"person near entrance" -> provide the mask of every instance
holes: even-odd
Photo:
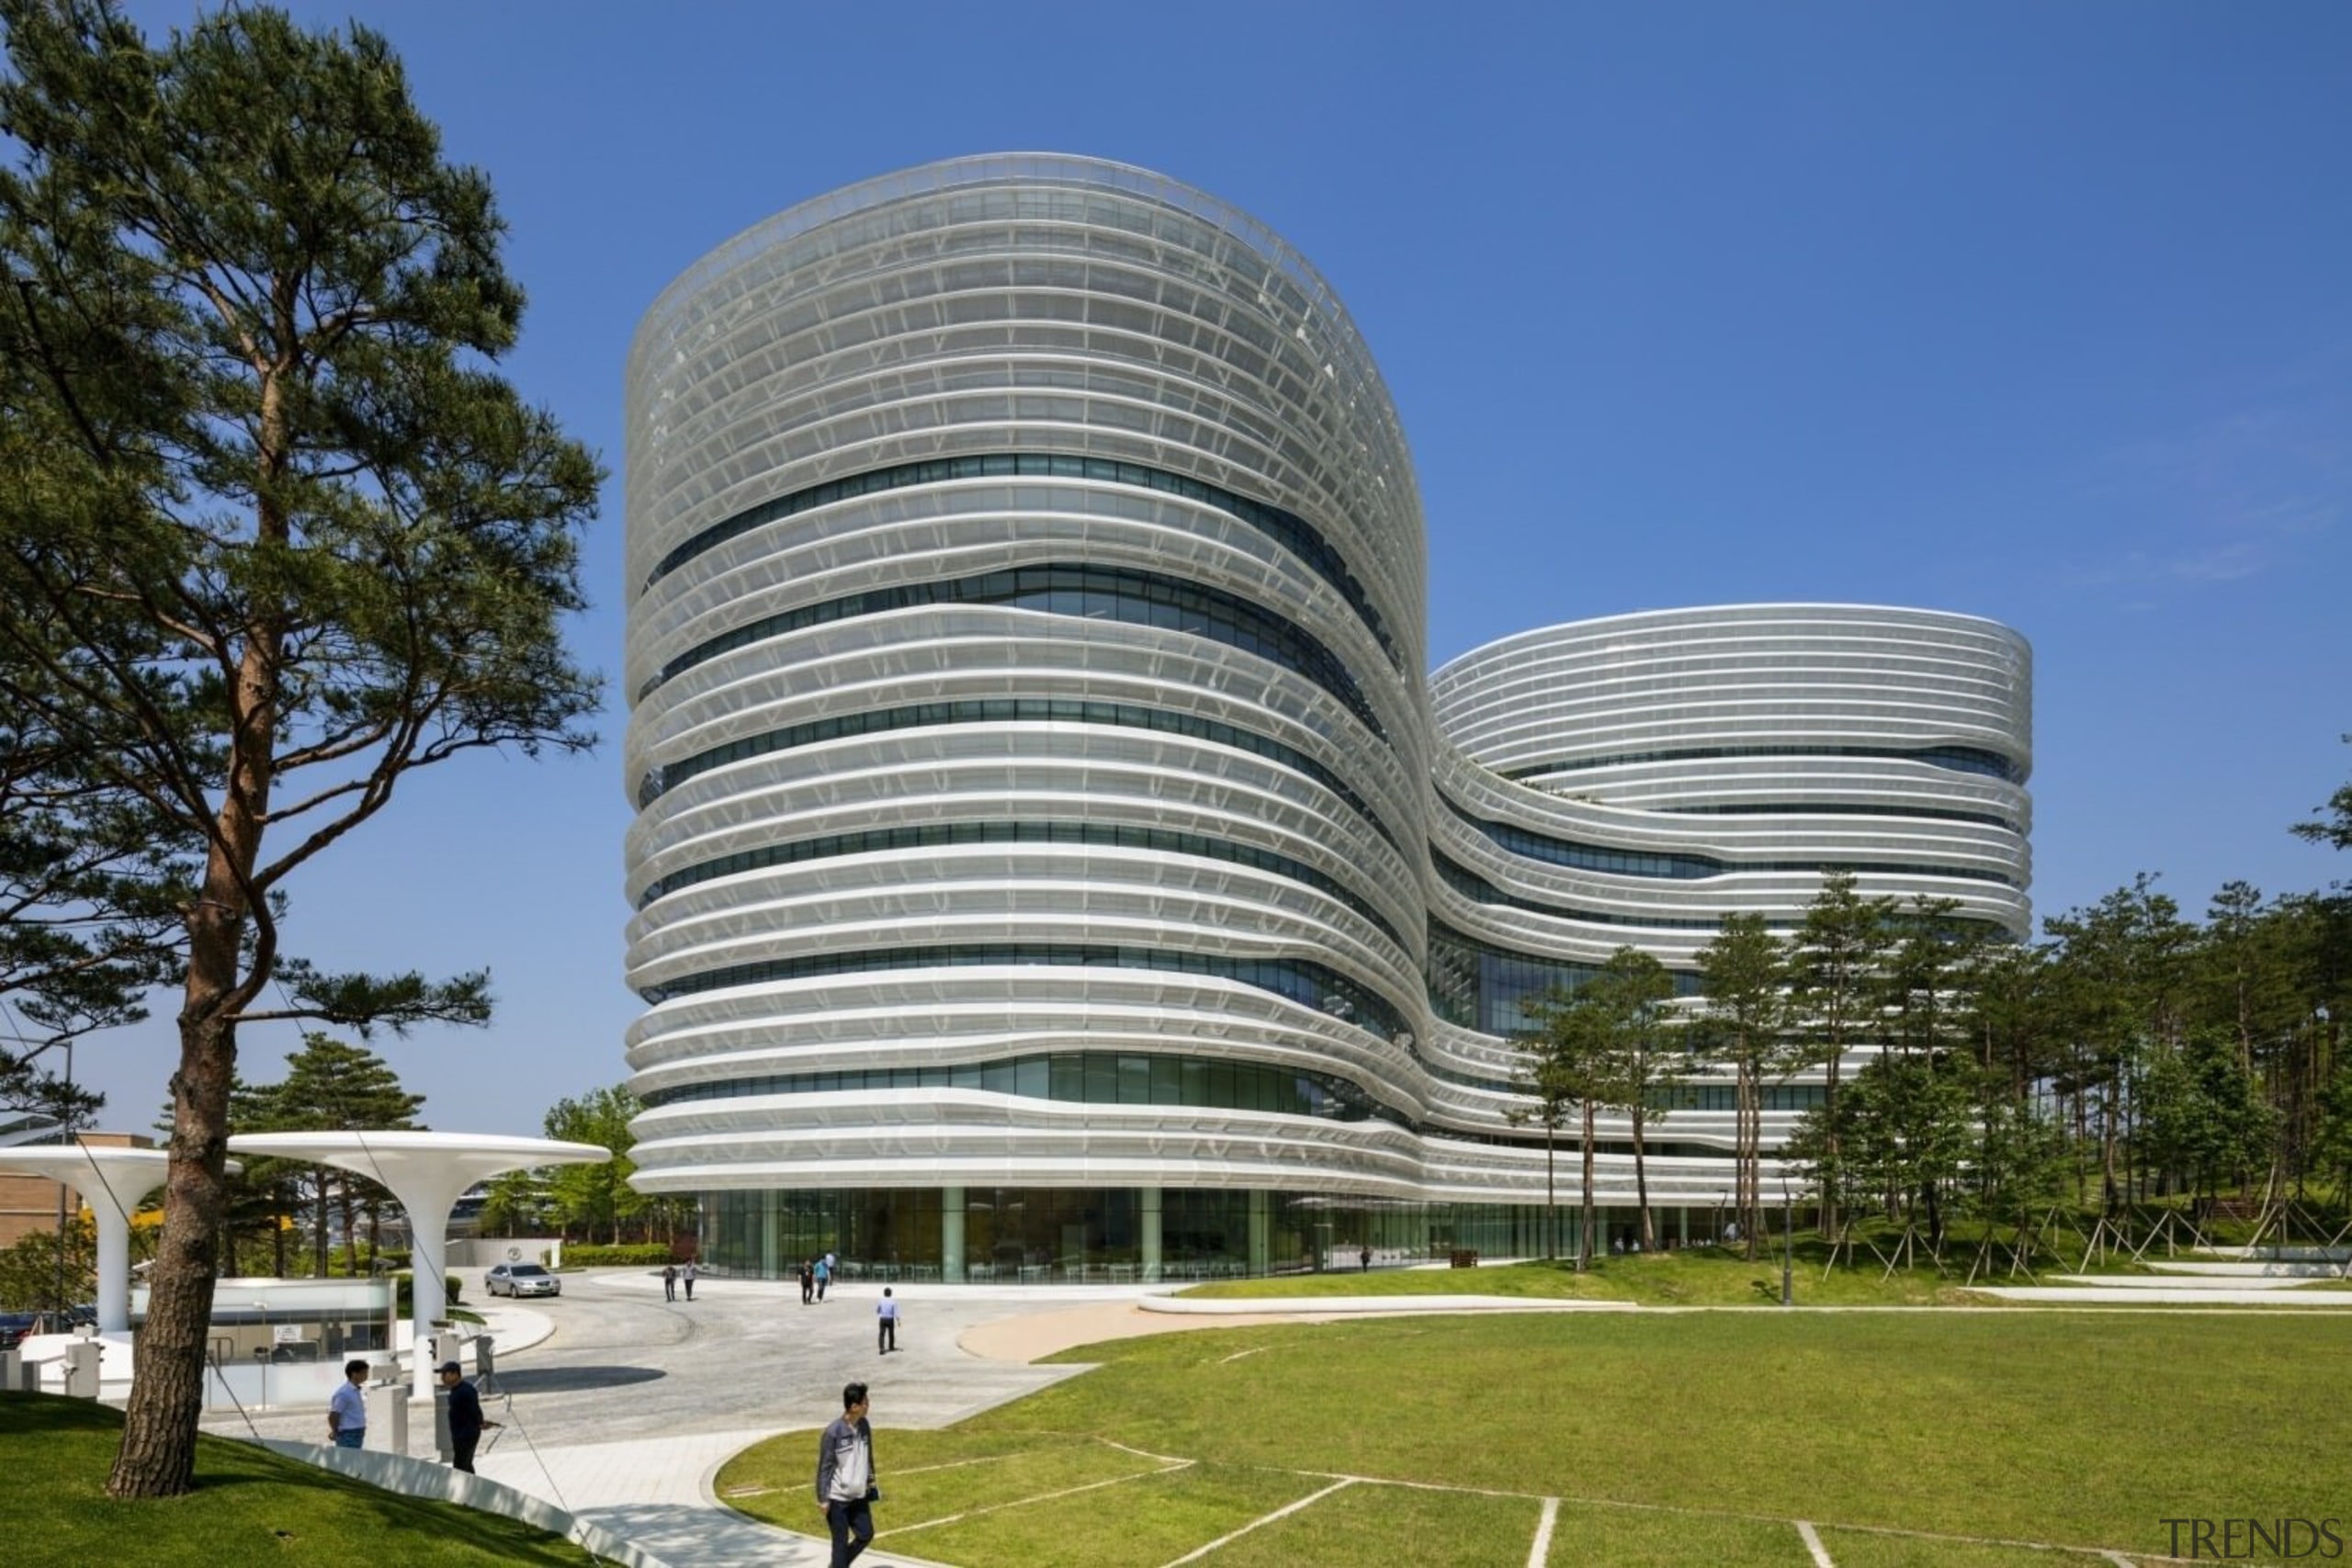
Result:
[[[886,1286],[876,1305],[877,1324],[877,1353],[886,1355],[896,1349],[895,1337],[899,1317],[899,1306],[894,1297],[892,1288]]]
[[[443,1362],[438,1369],[441,1385],[448,1393],[448,1421],[453,1450],[453,1469],[474,1474],[474,1458],[484,1428],[501,1424],[485,1420],[477,1389],[464,1379],[462,1365],[455,1359]]]
[[[665,1264],[662,1276],[665,1292],[665,1301],[674,1302],[676,1298],[676,1287],[678,1277],[678,1271],[674,1264]]]
[[[867,1384],[853,1382],[843,1388],[843,1414],[826,1427],[820,1438],[815,1481],[816,1501],[826,1516],[832,1544],[830,1568],[848,1568],[871,1542],[875,1530],[870,1506],[880,1498],[873,1456]]]
[[[329,1402],[328,1419],[331,1440],[335,1447],[356,1450],[363,1447],[367,1416],[363,1387],[370,1370],[368,1361],[355,1359],[345,1364],[345,1382],[335,1390]]]

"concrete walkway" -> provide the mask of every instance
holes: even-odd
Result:
[[[2246,1288],[2248,1281],[2229,1281],[2226,1288],[2199,1288],[2197,1281],[2184,1280],[2154,1280],[2138,1287],[2111,1283],[2096,1286],[1968,1286],[1971,1292],[2022,1303],[2142,1305],[2145,1304],[2260,1306],[2268,1308],[2352,1311],[2352,1291]]]
[[[802,1307],[796,1283],[701,1279],[694,1303],[665,1301],[658,1276],[617,1270],[567,1276],[562,1297],[485,1313],[525,1338],[545,1319],[546,1333],[523,1355],[503,1344],[486,1415],[506,1426],[491,1434],[476,1464],[481,1474],[546,1500],[633,1543],[676,1568],[808,1568],[829,1560],[823,1540],[767,1528],[718,1503],[714,1483],[718,1466],[749,1445],[784,1431],[817,1428],[840,1413],[842,1384],[859,1379],[870,1383],[881,1473],[888,1485],[890,1428],[941,1427],[1079,1373],[1080,1366],[1034,1366],[976,1353],[958,1344],[969,1330],[1026,1317],[1092,1311],[1132,1315],[1143,1287],[894,1286],[904,1307],[896,1355],[879,1357],[874,1338],[878,1285],[842,1286],[820,1305]],[[220,1433],[322,1441],[323,1409],[208,1417],[206,1427]],[[431,1408],[412,1405],[410,1453],[435,1457]],[[874,1550],[859,1560],[884,1568],[922,1561]],[[811,1531],[823,1528],[812,1495],[806,1513]]]

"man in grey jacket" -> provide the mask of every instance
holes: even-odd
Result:
[[[851,1382],[843,1390],[844,1415],[829,1424],[820,1435],[815,1480],[816,1501],[825,1513],[832,1541],[831,1568],[847,1568],[869,1545],[875,1533],[870,1505],[880,1498],[873,1459],[867,1385]]]

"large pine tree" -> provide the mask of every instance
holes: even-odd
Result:
[[[0,0],[11,74],[0,84],[0,123],[17,159],[0,176],[0,599],[25,611],[0,618],[0,705],[26,715],[114,807],[144,816],[157,842],[191,844],[171,936],[180,1001],[166,1220],[112,1494],[165,1496],[190,1487],[238,1027],[263,1018],[309,1018],[360,1028],[487,1018],[487,978],[322,973],[282,949],[284,897],[296,874],[388,807],[409,772],[488,747],[583,749],[598,684],[563,649],[559,622],[581,605],[575,551],[602,477],[595,460],[493,370],[514,339],[524,299],[500,262],[503,227],[482,174],[447,163],[385,40],[363,28],[311,34],[269,8],[226,10],[153,48],[107,0]]]

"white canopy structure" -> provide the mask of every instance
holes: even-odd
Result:
[[[0,1147],[0,1173],[52,1179],[77,1190],[96,1219],[97,1327],[104,1333],[129,1329],[130,1278],[128,1255],[130,1219],[140,1198],[164,1182],[170,1156],[161,1149],[80,1144]],[[240,1168],[232,1160],[228,1167],[232,1172]]]
[[[447,1217],[459,1196],[473,1184],[508,1171],[555,1164],[592,1164],[610,1161],[611,1151],[595,1145],[537,1138],[442,1132],[384,1131],[377,1132],[296,1132],[240,1134],[230,1138],[230,1148],[241,1154],[330,1165],[374,1179],[390,1190],[409,1216],[413,1243],[413,1397],[429,1400],[434,1383],[427,1347],[432,1320],[446,1309],[445,1259]]]

